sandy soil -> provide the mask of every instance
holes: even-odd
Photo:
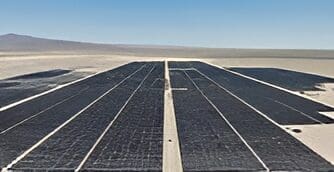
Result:
[[[130,57],[122,58],[124,57],[109,56],[85,55],[51,55],[47,56],[36,56],[14,57],[4,57],[0,58],[0,79],[2,79],[24,74],[55,69],[70,69],[80,71],[97,72],[113,68],[120,65],[128,63],[130,61],[135,59]]]
[[[0,57],[0,79],[3,79],[24,74],[43,71],[55,69],[69,69],[82,72],[98,72],[114,68],[121,65],[134,61],[150,61],[165,60],[165,58],[159,57],[145,57],[131,56],[109,55],[66,55],[57,54],[53,55],[21,55],[13,56],[15,55]],[[200,59],[188,58],[167,58],[173,60],[198,60]]]
[[[327,124],[323,125],[295,125],[283,126],[288,128],[290,128],[286,130],[292,135],[301,141],[306,145],[311,148],[316,152],[329,161],[333,164],[334,164],[334,151],[333,147],[334,139],[334,124]],[[298,133],[291,131],[294,129],[300,129],[301,131],[302,132]]]
[[[325,83],[318,87],[322,89],[325,91],[304,91],[303,94],[319,101],[333,106],[334,104],[334,84],[332,83]]]

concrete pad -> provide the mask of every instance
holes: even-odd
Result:
[[[164,129],[163,150],[163,171],[166,172],[181,172],[183,171],[182,167],[181,152],[180,154],[179,140],[177,132],[176,120],[175,116],[173,100],[170,82],[170,79],[168,67],[168,61],[166,61],[165,64],[165,82],[164,113]]]

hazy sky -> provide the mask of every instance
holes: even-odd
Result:
[[[13,33],[32,35],[40,37],[93,42],[116,43],[184,45],[192,46],[250,48],[307,48],[334,49],[334,0],[0,0],[0,34]]]

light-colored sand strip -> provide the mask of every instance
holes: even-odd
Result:
[[[23,120],[15,124],[10,127],[9,127],[1,132],[0,131],[0,135],[5,133],[22,124],[27,121],[28,121],[33,118],[53,108],[60,104],[61,104],[74,97],[80,94],[84,91],[88,89],[88,87],[86,88],[81,90],[77,93],[67,98],[62,100],[51,106],[50,106],[35,114],[26,118]]]
[[[30,97],[28,97],[19,101],[15,102],[0,108],[0,112],[11,108],[23,103],[39,97],[55,91],[57,90],[73,84],[84,80],[92,77],[107,71],[112,69],[107,69],[85,77],[68,83],[61,85],[60,85],[56,87],[41,93],[35,95]],[[114,69],[121,67],[122,65],[115,68]]]
[[[166,59],[165,64],[165,81],[164,104],[164,127],[163,134],[164,132],[163,141],[163,172],[181,172],[183,171],[179,142],[177,130],[176,118],[175,116],[173,100],[171,87],[170,83],[170,79],[168,67],[168,62]]]
[[[264,81],[259,80],[255,78],[241,74],[237,72],[232,71],[228,69],[211,63],[205,62],[207,63],[218,68],[222,69],[226,71],[242,77],[255,81],[262,84],[267,85],[280,90],[293,94],[315,102],[318,103],[334,108],[334,106],[331,105],[323,102],[321,102],[308,96],[290,90],[277,86]]]
[[[203,92],[197,85],[193,80],[187,73],[186,71],[183,71],[185,74],[193,84],[196,88],[201,94],[210,104],[220,115],[223,119],[233,131],[241,140],[251,152],[262,165],[266,171],[270,171],[266,164],[263,161],[257,154],[253,149],[241,135],[228,120],[222,113],[215,105]]]
[[[292,135],[290,131],[289,131],[283,126],[279,124],[270,118],[265,114],[261,112],[261,111],[257,109],[240,98],[216,82],[201,72],[199,70],[195,69],[197,72],[214,83],[219,87],[226,91],[226,92],[234,97],[244,104],[252,109],[265,118],[272,123],[288,133],[292,136],[294,137],[294,135]],[[329,159],[318,152],[317,152],[319,155],[328,161],[330,161]],[[306,146],[309,146],[303,142],[300,143],[302,143]],[[324,125],[323,125],[321,126],[326,126]]]
[[[319,113],[332,119],[334,119],[334,112],[319,112]]]
[[[55,129],[39,141],[27,150],[24,152],[9,164],[1,170],[3,171],[1,172],[8,172],[9,169],[14,165],[21,160],[27,155],[40,145],[49,138],[65,126],[73,120],[83,112],[89,108],[105,96],[109,93],[114,89],[116,88],[125,81],[143,68],[146,65],[144,65],[138,69],[130,75],[125,78],[120,82],[110,89],[103,94],[92,102],[87,106],[74,115],[69,119]]]
[[[171,88],[172,91],[187,91],[189,89],[187,88]]]
[[[176,69],[176,71],[180,70],[184,71],[189,70],[193,70],[193,68],[169,68],[169,71],[175,71]]]
[[[125,103],[118,112],[114,118],[108,125],[91,148],[80,163],[78,167],[75,170],[75,172],[79,172],[82,168],[90,156],[97,146],[101,141],[105,135],[109,130],[113,124],[117,119],[121,113],[124,109],[135,94],[143,84],[144,82],[154,69],[155,67],[154,65],[152,68],[147,74],[138,86],[133,92],[130,96]]]

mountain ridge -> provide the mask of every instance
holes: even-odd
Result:
[[[6,53],[35,52],[39,53],[52,52],[68,52],[82,54],[109,54],[122,55],[145,56],[177,57],[211,58],[216,58],[247,57],[274,58],[327,58],[334,59],[334,50],[321,50],[275,49],[257,49],[235,48],[216,48],[194,47],[162,45],[149,45],[127,44],[111,44],[95,43],[72,41],[41,38],[32,36],[10,33],[8,34],[0,35],[0,53]]]
[[[8,46],[6,47],[13,46],[18,46],[17,44],[22,44],[25,46],[29,46],[26,44],[32,43],[36,43],[39,41],[44,43],[48,42],[49,43],[57,43],[59,47],[59,44],[66,44],[67,46],[71,45],[82,46],[86,45],[95,46],[105,46],[126,47],[147,48],[171,48],[175,49],[180,48],[205,48],[203,47],[188,47],[184,46],[164,45],[155,45],[143,44],[145,45],[137,44],[119,44],[101,43],[83,42],[79,41],[63,40],[44,38],[37,37],[26,35],[17,34],[13,33],[9,33],[9,34],[0,35],[0,50],[7,50],[2,47]],[[16,45],[13,45],[13,43],[16,43]]]

